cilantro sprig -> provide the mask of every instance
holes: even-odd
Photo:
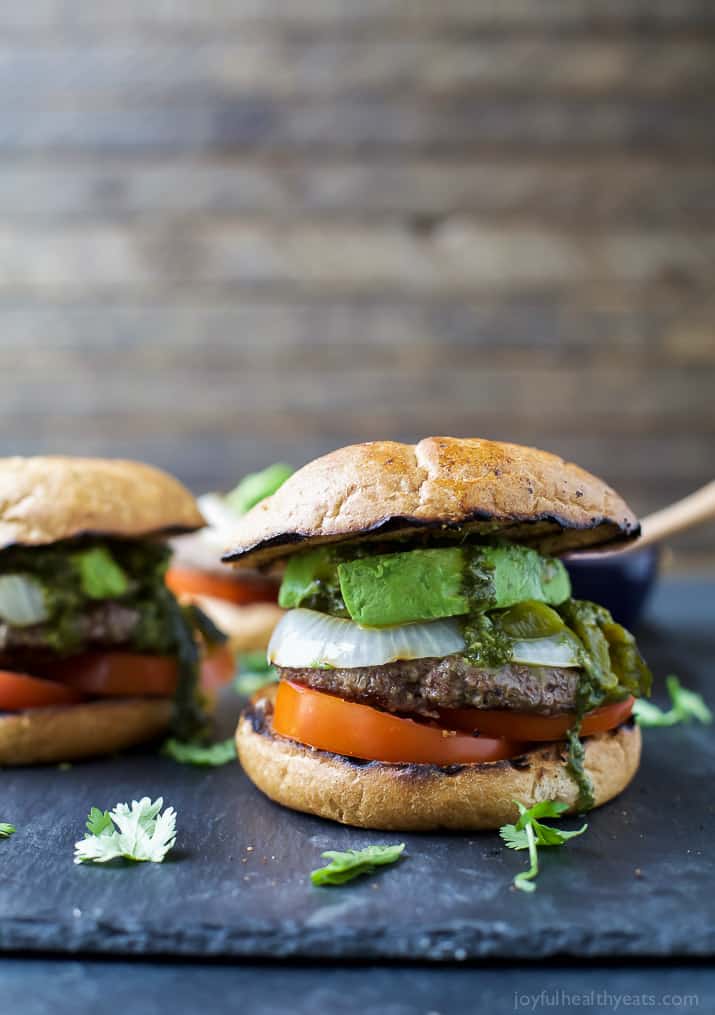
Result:
[[[74,863],[79,864],[85,862],[104,863],[121,858],[137,862],[162,862],[175,843],[176,835],[176,813],[171,806],[162,812],[163,797],[153,801],[147,796],[138,801],[132,801],[131,805],[119,802],[111,812],[92,807],[86,824],[87,832],[82,840],[75,843]]]
[[[542,846],[555,846],[562,845],[568,840],[584,833],[589,825],[584,824],[579,830],[567,831],[543,824],[537,819],[545,817],[555,818],[560,816],[569,808],[567,803],[556,801],[543,801],[528,809],[522,803],[514,801],[519,810],[519,817],[516,823],[504,825],[500,829],[500,835],[507,847],[516,850],[528,849],[530,865],[528,869],[515,876],[514,881],[515,887],[525,892],[534,892],[536,887],[533,882],[539,871],[538,848]]]
[[[16,832],[16,828],[13,824],[2,822],[0,822],[0,838],[6,838],[10,836]]]
[[[235,739],[231,738],[208,745],[190,741],[180,741],[170,737],[163,744],[161,753],[179,763],[200,766],[220,766],[237,760]]]
[[[677,676],[671,675],[666,678],[666,687],[671,703],[671,709],[663,710],[653,703],[638,698],[634,704],[633,712],[639,725],[645,727],[667,727],[682,723],[688,723],[695,719],[704,724],[711,724],[713,717],[712,712],[700,695],[682,686]]]
[[[399,859],[405,848],[405,843],[391,845],[370,845],[360,850],[336,851],[326,851],[320,855],[325,859],[331,860],[329,864],[312,872],[310,876],[313,885],[340,885],[357,877],[372,873],[376,867],[394,863]]]

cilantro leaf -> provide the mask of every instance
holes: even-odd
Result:
[[[588,826],[585,822],[580,829],[572,830],[555,829],[555,828],[536,822],[534,826],[537,834],[537,841],[538,845],[562,845],[567,841],[584,833],[587,830]]]
[[[10,836],[16,832],[16,828],[13,824],[2,822],[0,822],[0,838],[5,838]]]
[[[695,719],[704,724],[711,724],[713,716],[711,710],[700,695],[683,687],[676,675],[671,675],[666,678],[666,686],[671,702],[671,708],[665,712],[653,703],[639,699],[635,701],[633,711],[639,725],[645,727],[666,727],[675,725],[679,723],[688,723]]]
[[[688,722],[693,718],[704,724],[711,724],[713,717],[712,712],[703,699],[701,695],[689,690],[681,685],[677,676],[671,675],[666,678],[666,686],[675,711],[680,721]]]
[[[108,829],[113,832],[113,825],[110,813],[107,810],[103,811],[95,807],[92,807],[86,824],[89,834],[98,836],[104,834]]]
[[[538,803],[527,810],[524,805],[516,801],[520,814],[517,824],[517,828],[524,828],[528,822],[544,817],[558,817],[568,809],[568,804],[562,801],[546,800]]]
[[[88,831],[83,839],[75,843],[75,863],[89,862],[104,863],[120,858],[140,862],[162,862],[176,841],[175,828],[176,814],[171,806],[161,813],[164,800],[160,797],[152,802],[148,796],[138,801],[132,801],[131,805],[119,802],[111,812],[92,807],[87,823]]]
[[[514,800],[520,814],[516,823],[504,825],[500,829],[500,835],[507,847],[516,850],[529,849],[530,866],[527,871],[523,871],[514,878],[514,885],[523,891],[532,892],[536,889],[533,881],[539,872],[538,859],[538,846],[561,846],[568,840],[584,833],[589,825],[584,824],[580,829],[569,831],[552,827],[539,821],[538,817],[559,817],[568,809],[568,805],[560,801],[542,801],[527,809],[521,802]]]
[[[519,850],[528,848],[528,838],[525,830],[517,828],[515,824],[508,824],[503,826],[499,829],[499,833],[508,848]]]
[[[633,708],[633,713],[639,726],[648,728],[663,727],[671,726],[677,724],[679,720],[673,709],[665,711],[653,703],[642,699],[636,699]]]
[[[313,871],[310,876],[313,885],[339,885],[365,874],[372,873],[376,867],[393,863],[399,859],[405,848],[405,843],[393,845],[371,845],[361,850],[335,851],[322,852],[322,857],[331,861],[328,865]]]
[[[165,741],[161,749],[161,753],[179,763],[200,766],[220,766],[236,760],[236,747],[234,739],[230,738],[210,745],[204,745],[190,741],[184,742],[171,738]]]

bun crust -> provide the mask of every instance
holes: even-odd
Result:
[[[236,734],[238,756],[246,774],[269,798],[285,806],[353,826],[397,831],[464,830],[493,830],[518,818],[514,798],[529,806],[546,799],[566,802],[573,812],[578,791],[565,766],[564,744],[548,744],[510,761],[443,767],[420,764],[393,764],[361,761],[317,750],[273,734],[270,725],[270,710],[265,699],[243,712]],[[638,768],[641,749],[640,727],[629,722],[609,732],[587,738],[585,767],[593,782],[596,807],[615,797],[630,783]]]
[[[38,708],[15,714],[0,716],[0,766],[18,766],[79,760],[90,757],[110,754],[157,738],[168,730],[172,711],[172,701],[167,699],[124,699],[116,701],[104,701],[60,707]]]
[[[193,496],[180,482],[161,470],[145,464],[122,460],[39,456],[30,458],[14,457],[0,459],[0,549],[15,544],[34,546],[43,545],[85,534],[97,534],[121,537],[140,537],[169,532],[193,530],[205,524]]]
[[[347,446],[313,461],[291,476],[275,494],[255,506],[239,523],[222,560],[246,566],[262,566],[313,544],[363,537],[396,538],[428,527],[499,533],[512,540],[526,542],[549,554],[609,542],[619,537],[634,538],[639,532],[638,520],[624,501],[602,480],[552,454],[529,447],[474,438],[429,437],[414,445],[383,441]]]

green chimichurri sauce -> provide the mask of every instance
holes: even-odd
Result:
[[[495,669],[508,663],[511,659],[512,647],[512,641],[486,613],[473,613],[463,619],[463,634],[465,641],[464,657],[473,665]]]
[[[569,751],[568,768],[579,788],[578,809],[587,810],[594,806],[593,786],[584,768],[585,751],[579,735],[583,718],[586,713],[604,704],[624,699],[628,694],[645,695],[650,693],[652,678],[650,671],[638,651],[635,639],[625,628],[614,622],[610,612],[603,607],[588,601],[570,599],[557,608],[568,627],[578,636],[583,647],[580,653],[581,673],[576,704],[576,720],[568,735]]]
[[[471,605],[479,604],[483,612],[485,604],[493,605],[495,601],[495,567],[479,552],[480,546],[464,545],[462,548],[464,557],[463,586],[465,595]]]
[[[591,602],[571,599],[554,608],[538,603],[524,603],[507,610],[473,611],[462,621],[466,645],[464,656],[475,665],[496,668],[510,662],[513,637],[544,637],[549,635],[560,620],[579,640],[581,647],[579,652],[580,676],[576,698],[575,721],[567,735],[568,753],[567,768],[578,789],[577,808],[583,812],[594,807],[593,783],[585,769],[585,748],[580,736],[582,721],[586,713],[604,704],[622,700],[630,694],[645,695],[650,693],[652,677],[638,650],[634,637],[624,628],[615,622],[607,609]],[[483,602],[484,584],[489,575],[477,574],[478,601]]]
[[[0,574],[28,574],[38,580],[42,586],[48,617],[42,624],[42,646],[59,655],[68,656],[83,650],[88,645],[80,621],[83,613],[96,606],[99,599],[115,601],[136,612],[139,619],[129,635],[128,647],[138,652],[175,656],[179,666],[179,679],[174,701],[174,730],[177,736],[188,739],[205,722],[198,698],[199,652],[193,630],[199,631],[209,645],[225,639],[195,607],[181,607],[164,583],[171,550],[164,544],[146,540],[86,539],[63,541],[43,547],[10,547],[0,552]]]

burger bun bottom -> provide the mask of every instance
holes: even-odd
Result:
[[[173,703],[170,699],[131,699],[107,700],[57,707],[36,708],[17,713],[0,714],[0,766],[19,766],[80,760],[85,758],[110,754],[158,738],[167,731],[171,718]]]
[[[571,812],[576,810],[578,788],[566,768],[566,746],[562,743],[547,743],[508,761],[447,766],[367,761],[315,749],[277,735],[271,730],[271,695],[260,692],[242,715],[236,733],[237,753],[244,770],[256,786],[272,800],[287,807],[353,826],[397,831],[462,830],[489,830],[517,820],[516,799],[528,807],[545,800],[563,801]],[[631,719],[614,730],[585,738],[585,768],[592,781],[596,807],[607,802],[623,791],[637,772],[641,750],[641,733]]]

